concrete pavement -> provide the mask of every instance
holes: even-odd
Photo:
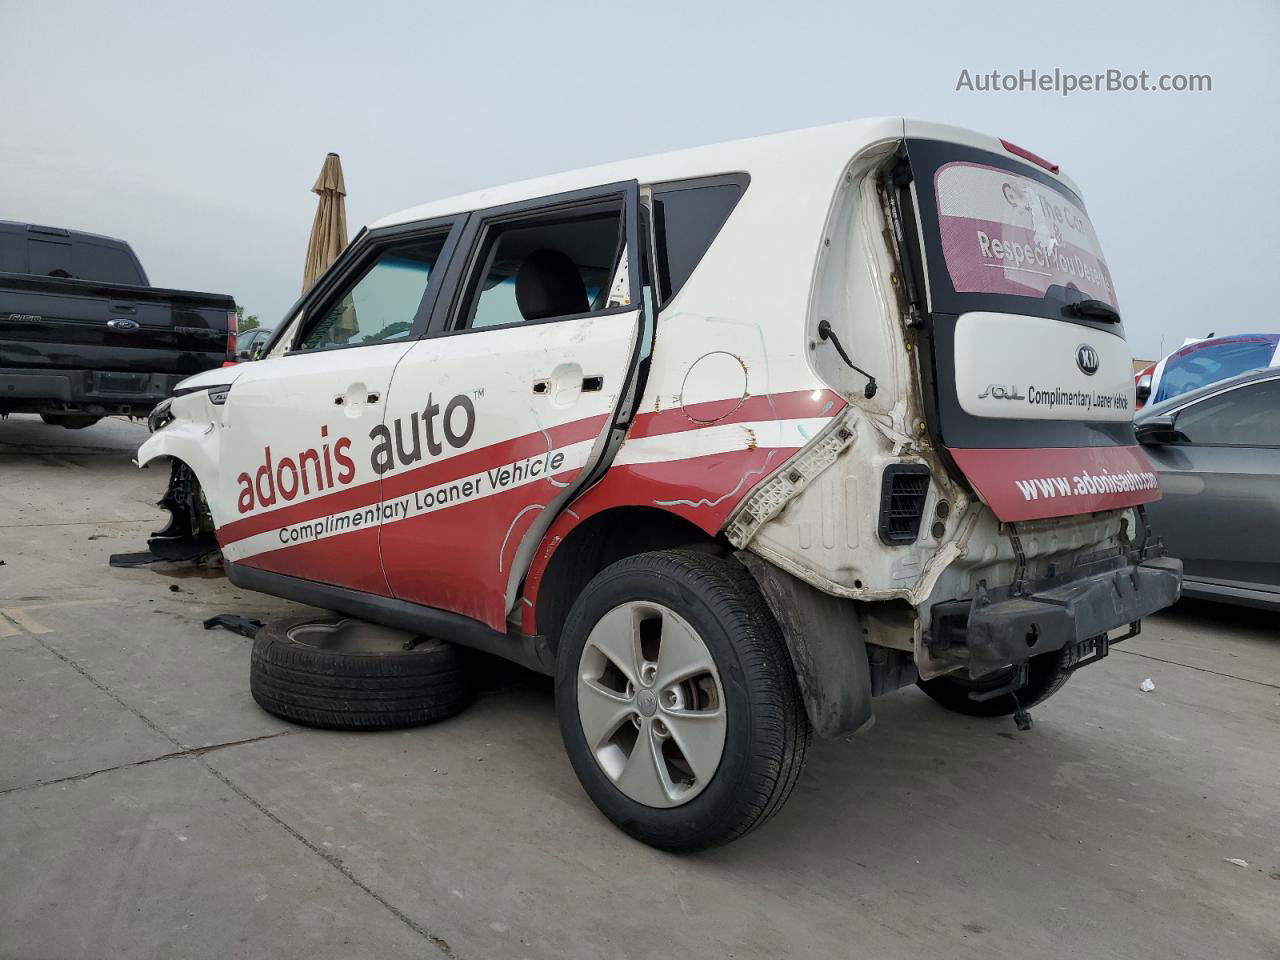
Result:
[[[817,744],[791,803],[766,827],[732,846],[692,857],[672,857],[633,843],[599,815],[578,786],[559,743],[549,681],[489,660],[480,700],[459,718],[419,730],[355,736],[296,728],[260,712],[248,694],[249,640],[200,625],[218,611],[270,618],[300,609],[188,570],[110,569],[108,554],[143,548],[166,477],[128,462],[146,428],[114,419],[76,433],[15,416],[0,425],[0,771],[0,958],[133,957],[639,957],[1181,957],[1280,958],[1280,644],[1274,616],[1189,603],[1148,622],[1145,630],[1035,711],[1034,729],[949,715],[913,689],[877,701],[877,726],[856,740]]]

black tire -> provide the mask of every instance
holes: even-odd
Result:
[[[84,414],[41,414],[41,418],[45,424],[59,426],[73,430],[86,428],[95,424],[101,420],[100,416]]]
[[[632,556],[609,566],[589,583],[570,610],[558,651],[556,705],[566,752],[581,783],[596,806],[623,831],[652,847],[685,853],[728,843],[769,820],[788,799],[802,771],[812,734],[785,642],[767,604],[749,573],[735,560],[692,551],[663,551]],[[583,651],[592,628],[602,616],[623,604],[636,601],[662,604],[692,626],[711,655],[723,688],[727,733],[718,767],[698,795],[677,807],[654,807],[634,801],[604,773],[588,745],[578,712],[578,675]]]
[[[473,675],[466,651],[437,639],[427,639],[405,651],[402,639],[375,628],[361,631],[359,643],[351,642],[336,630],[342,624],[360,624],[339,616],[317,618],[313,616],[275,621],[264,626],[255,638],[250,666],[250,687],[253,698],[264,710],[287,720],[312,727],[346,730],[375,730],[414,726],[441,720],[459,713],[473,697]],[[324,640],[325,628],[341,639],[335,643]]]
[[[989,690],[1008,684],[1012,677],[1012,667],[977,679],[953,675],[917,681],[917,685],[936,702],[950,710],[970,716],[991,718],[1009,716],[1017,712],[1019,705],[1024,710],[1043,702],[1063,687],[1070,677],[1077,656],[1073,647],[1032,657],[1028,662],[1028,682],[1016,694],[1008,693],[983,701],[975,701],[968,696],[971,691]]]

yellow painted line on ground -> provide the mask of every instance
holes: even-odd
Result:
[[[5,638],[19,635],[21,632],[16,624],[0,613],[0,638]]]

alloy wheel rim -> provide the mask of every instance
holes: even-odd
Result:
[[[592,628],[581,655],[577,679],[578,715],[587,746],[601,771],[631,800],[650,807],[665,808],[683,805],[701,793],[713,778],[723,756],[727,725],[723,687],[714,660],[698,633],[681,616],[659,603],[632,600],[608,611]]]

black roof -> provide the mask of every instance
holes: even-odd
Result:
[[[0,220],[0,232],[9,233],[39,234],[74,239],[84,239],[127,247],[127,242],[118,238],[82,231],[44,225],[4,220]]]

